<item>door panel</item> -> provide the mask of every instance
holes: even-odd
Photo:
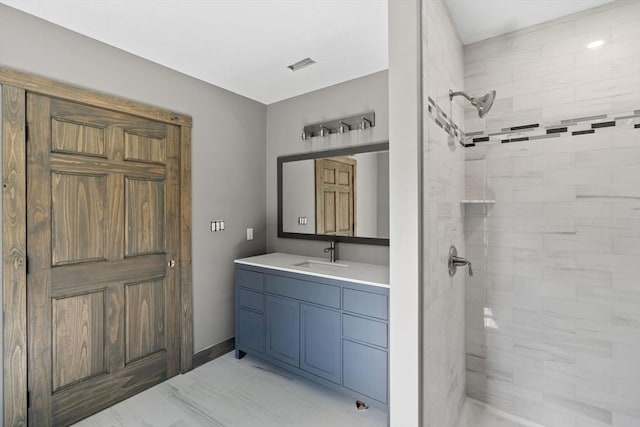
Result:
[[[125,160],[139,161],[141,162],[165,164],[166,162],[166,139],[156,138],[152,136],[135,134],[133,133],[125,132]]]
[[[164,230],[165,182],[163,181],[129,177],[125,177],[126,197],[125,217],[126,221],[126,256],[159,253],[164,252]]]
[[[105,222],[107,216],[105,211],[107,191],[106,175],[85,175],[53,172],[51,181],[52,189],[51,203],[52,225],[52,266],[106,259],[106,243],[105,232],[107,228]]]
[[[106,371],[103,320],[104,322],[104,292],[96,292],[67,298],[53,299],[52,307],[53,315],[53,347],[52,351],[53,361],[52,373],[53,377],[53,392],[65,386],[88,378]]]
[[[178,373],[179,359],[179,268],[167,268],[167,262],[179,254],[179,131],[176,127],[114,112],[28,93],[27,109],[30,137],[27,147],[27,241],[30,265],[27,281],[29,328],[28,377],[31,400],[28,423],[39,426],[71,424]]]
[[[351,206],[352,204],[352,194],[349,192],[341,191],[337,193],[336,214],[336,230],[339,235],[353,235],[352,212]]]
[[[62,119],[52,118],[52,152],[84,154],[91,156],[105,157],[105,127],[84,123],[70,122]]]
[[[127,284],[125,294],[126,354],[126,364],[146,356],[165,349],[164,313],[164,283],[163,279],[140,283]]]

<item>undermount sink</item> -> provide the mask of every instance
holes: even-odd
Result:
[[[312,269],[313,268],[336,267],[346,268],[349,265],[332,262],[315,261],[309,260],[308,261],[300,262],[302,263],[293,264],[293,266],[298,267],[308,268]]]

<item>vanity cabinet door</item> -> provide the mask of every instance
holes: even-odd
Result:
[[[341,382],[341,353],[340,312],[313,306],[300,304],[301,352],[300,368],[306,371],[338,384]]]
[[[266,317],[267,325],[266,329],[267,341],[267,355],[297,367],[299,367],[299,308],[300,304],[295,301],[268,295],[266,298]]]
[[[237,347],[241,349],[249,349],[261,353],[265,353],[264,322],[263,315],[249,310],[242,309],[238,309],[237,320],[237,327],[236,331]]]

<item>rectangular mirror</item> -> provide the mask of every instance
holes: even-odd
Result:
[[[277,174],[278,180],[278,237],[359,243],[389,246],[389,171],[388,142],[375,144],[279,157]]]

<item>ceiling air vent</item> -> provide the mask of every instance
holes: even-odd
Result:
[[[305,67],[315,64],[317,62],[310,58],[306,58],[293,64],[288,66],[287,68],[291,69],[292,71],[296,71]]]

